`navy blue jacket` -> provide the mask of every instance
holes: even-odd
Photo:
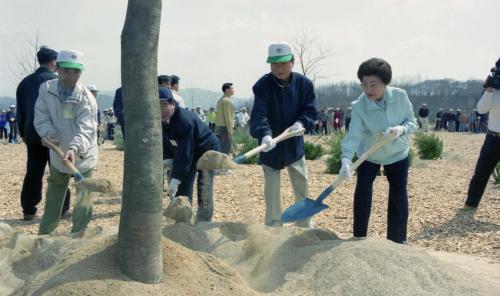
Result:
[[[42,82],[57,78],[57,76],[44,67],[39,67],[34,73],[24,78],[19,84],[16,92],[17,110],[17,121],[20,135],[24,140],[26,144],[41,144],[41,139],[34,127],[34,107],[39,94],[39,89]]]
[[[123,104],[123,98],[122,91],[122,87],[121,87],[116,90],[114,99],[113,103],[113,107],[114,113],[116,117],[119,124],[122,125],[123,125],[124,121]]]
[[[270,73],[265,75],[259,79],[253,87],[254,98],[254,103],[250,119],[250,134],[261,143],[263,137],[270,134],[273,138],[277,136],[297,121],[301,122],[305,128],[312,128],[317,117],[316,101],[313,84],[308,78],[298,73],[292,72],[291,80],[288,86],[283,87],[278,84],[276,78]],[[278,144],[273,150],[260,154],[260,158],[262,163],[275,169],[282,169],[303,157],[304,153],[304,142],[303,137],[294,137]]]
[[[196,166],[196,162],[206,151],[211,150],[220,151],[219,139],[210,131],[207,124],[202,122],[199,117],[195,113],[182,108],[177,105],[174,113],[169,123],[162,121],[163,151],[164,159],[173,158],[173,162],[172,177],[181,180]]]

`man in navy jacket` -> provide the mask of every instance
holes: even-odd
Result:
[[[198,196],[198,209],[196,217],[196,222],[205,221],[211,221],[213,213],[213,187],[214,171],[197,171],[196,166],[197,161],[206,151],[211,150],[219,151],[219,142],[217,138],[210,130],[207,124],[203,123],[197,115],[179,106],[170,90],[165,88],[160,88],[160,97],[164,159],[173,158],[173,164],[170,173],[170,178],[168,192],[169,196],[187,196],[192,204],[193,189],[195,176],[198,172],[197,182]]]
[[[277,144],[272,140],[290,126],[292,131],[304,128],[312,127],[317,117],[316,100],[312,82],[303,75],[293,72],[294,59],[289,43],[283,43],[270,44],[267,62],[271,64],[271,73],[265,75],[259,79],[253,87],[255,100],[250,119],[250,131],[252,136],[268,146],[260,156],[264,172],[265,182],[264,191],[266,206],[265,224],[271,226],[281,226],[280,181],[280,171],[286,167],[290,176],[296,200],[299,200],[308,196],[307,173],[304,154],[304,141],[302,136],[289,139]],[[307,227],[311,226],[310,220],[297,222],[298,226]]]
[[[16,92],[17,106],[18,106],[17,119],[20,135],[27,147],[27,169],[21,193],[21,204],[23,211],[25,221],[29,221],[33,219],[37,211],[37,206],[42,197],[42,181],[46,165],[49,160],[49,149],[42,145],[40,137],[34,127],[34,107],[38,97],[40,85],[44,82],[58,77],[54,74],[56,67],[57,52],[46,47],[41,47],[37,54],[37,57],[40,67],[32,74],[23,79],[19,85]],[[62,215],[69,210],[70,202],[70,192],[68,189],[62,211]]]

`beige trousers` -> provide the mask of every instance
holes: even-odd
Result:
[[[266,208],[265,219],[265,224],[271,226],[282,226],[281,221],[282,210],[281,209],[280,184],[281,182],[280,171],[267,166],[263,164],[264,178],[265,179],[264,192]],[[296,202],[308,196],[308,178],[305,157],[302,158],[286,167],[288,171],[291,181]],[[300,227],[310,227],[310,218],[302,221],[299,221],[295,224]]]

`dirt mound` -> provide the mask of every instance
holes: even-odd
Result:
[[[64,237],[41,237],[12,232],[7,228],[0,226],[0,294],[23,295],[233,295],[478,295],[494,295],[499,288],[430,255],[419,249],[379,239],[370,239],[358,241],[340,239],[335,233],[323,230],[291,228],[269,228],[262,225],[252,225],[240,223],[204,223],[195,226],[181,223],[166,226],[163,230],[163,241],[164,275],[160,284],[148,285],[132,281],[119,271],[117,264],[116,229],[100,232],[83,239],[71,239]]]

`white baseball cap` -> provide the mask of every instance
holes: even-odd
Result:
[[[96,86],[97,85],[88,85],[87,88],[89,91],[93,91],[98,92],[98,90]]]
[[[59,51],[56,61],[59,68],[69,68],[83,70],[85,69],[84,65],[82,61],[83,59],[83,55],[81,52],[74,50],[61,50],[63,51]]]
[[[274,43],[269,45],[267,63],[272,63],[287,62],[291,61],[293,57],[292,50],[292,49],[289,43],[285,42],[281,42],[277,43]]]

